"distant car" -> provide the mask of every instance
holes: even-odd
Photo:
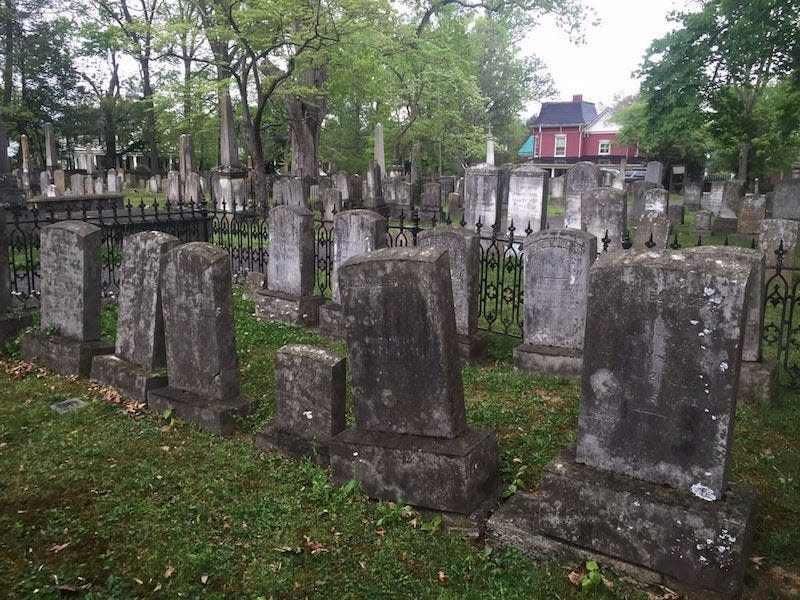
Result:
[[[630,183],[636,181],[644,180],[646,176],[646,171],[636,170],[625,170],[625,182]]]

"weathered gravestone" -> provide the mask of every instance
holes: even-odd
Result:
[[[330,462],[328,447],[330,438],[345,430],[345,398],[346,378],[345,359],[325,349],[306,345],[288,345],[277,351],[275,361],[275,419],[272,425],[256,433],[255,446],[279,451],[295,458],[309,456],[325,466]]]
[[[687,209],[692,210],[697,210],[701,207],[702,189],[702,183],[688,181],[684,183],[683,190],[684,204]]]
[[[552,204],[556,206],[564,206],[565,190],[565,184],[566,176],[562,174],[561,176],[550,179],[549,186],[549,199]]]
[[[444,214],[442,210],[441,193],[441,189],[438,180],[433,181],[427,181],[423,183],[422,190],[419,214],[421,219],[430,220],[435,219],[440,222],[444,219]]]
[[[353,257],[377,249],[386,247],[387,220],[379,214],[365,209],[345,210],[334,217],[333,262],[331,275],[332,301],[319,308],[319,326],[321,333],[331,337],[343,338],[345,334],[345,325],[342,311],[338,271],[341,265]]]
[[[459,194],[455,192],[448,194],[448,202],[447,215],[451,223],[456,224],[466,224],[464,217],[464,209],[462,199]]]
[[[695,213],[694,226],[694,233],[697,235],[710,235],[711,233],[712,213],[707,210],[702,210]]]
[[[531,231],[538,231],[544,229],[546,225],[548,188],[549,178],[548,172],[531,164],[525,164],[511,169],[510,174],[508,198],[508,222],[514,225],[517,232],[522,232],[530,228]]]
[[[168,172],[166,180],[166,200],[173,203],[176,203],[181,200],[180,180],[179,173],[173,170]]]
[[[764,360],[762,354],[762,336],[764,321],[765,295],[765,260],[763,254],[757,250],[730,246],[718,247],[706,246],[688,248],[683,251],[690,255],[716,256],[720,253],[726,254],[734,259],[750,265],[751,271],[750,277],[751,281],[749,296],[747,302],[747,309],[742,346],[742,358],[738,398],[738,404],[751,403],[772,404],[775,400],[778,372],[777,367],[773,362]]]
[[[102,177],[97,177],[94,181],[94,191],[95,195],[103,195],[105,192],[105,186]]]
[[[284,205],[303,208],[307,208],[307,204],[304,195],[303,183],[301,179],[292,177],[284,177],[275,181],[273,188],[274,204],[276,206]]]
[[[333,222],[335,215],[343,210],[343,207],[341,197],[341,193],[338,189],[331,187],[324,187],[320,189],[320,201],[322,205],[322,216],[324,221]]]
[[[91,175],[86,175],[84,178],[84,184],[85,194],[88,196],[95,195],[96,191],[94,179]],[[152,193],[157,193],[158,189],[156,188]]]
[[[627,211],[627,203],[623,192],[614,188],[593,188],[583,192],[581,203],[581,225],[584,230],[597,238],[597,242],[602,250],[605,237],[610,240],[606,250],[610,251],[621,250],[623,239],[626,233]]]
[[[590,269],[597,256],[597,237],[581,230],[550,230],[532,233],[524,241],[524,343],[514,349],[514,362],[517,370],[577,377],[581,371],[589,275]]]
[[[362,204],[363,208],[368,209],[384,216],[388,216],[389,208],[386,204],[383,193],[382,184],[382,173],[380,165],[373,159],[368,167],[366,177],[364,181],[365,185],[365,192],[362,199]]]
[[[779,293],[783,297],[787,297],[792,284],[793,273],[790,269],[795,266],[795,259],[798,240],[800,236],[800,221],[785,219],[766,219],[761,222],[761,228],[759,236],[758,247],[765,257],[767,286],[771,292],[777,284]],[[780,259],[780,272],[777,267]]]
[[[467,426],[462,383],[457,348],[449,262],[446,251],[434,248],[386,248],[350,259],[340,270],[342,298],[347,319],[347,344],[355,411],[355,426],[334,437],[330,443],[333,478],[339,485],[355,478],[370,497],[403,502],[436,510],[469,513],[494,496],[498,473],[497,445],[493,432]]]
[[[308,209],[295,206],[281,205],[273,208],[270,212],[270,234],[269,257],[267,268],[266,288],[259,291],[255,297],[257,318],[295,324],[314,325],[319,321],[319,307],[325,302],[324,298],[313,294],[316,276],[315,263],[314,214]]]
[[[784,219],[800,220],[800,178],[780,180],[775,186],[773,194],[773,202],[772,217]]]
[[[109,169],[106,176],[107,182],[107,191],[110,193],[120,193],[122,190],[121,181],[116,172],[115,169]]]
[[[585,347],[577,448],[566,452],[545,466],[537,497],[519,492],[488,521],[490,539],[528,551],[590,553],[593,560],[614,562],[616,569],[634,572],[638,578],[703,597],[738,598],[748,560],[756,499],[753,490],[727,481],[751,268],[725,252],[690,255],[672,250],[616,254],[596,263],[591,273],[586,338],[595,342]]]
[[[60,374],[89,377],[92,357],[99,354],[110,354],[114,352],[114,346],[100,338],[101,252],[102,231],[99,227],[80,221],[65,221],[42,227],[40,241],[41,267],[41,329],[23,335],[20,351],[22,358],[42,365]]]
[[[388,192],[387,201],[389,205],[390,215],[394,218],[398,218],[402,215],[405,219],[409,219],[413,212],[411,184],[399,176],[389,178],[384,181],[385,185],[384,190]]]
[[[721,202],[719,212],[717,217],[714,221],[712,229],[714,233],[735,233],[737,230],[737,217],[744,198],[744,191],[745,183],[737,180],[730,180],[722,182],[713,182],[717,186],[716,191],[712,184],[712,202],[716,202],[716,198],[721,192]]]
[[[341,171],[332,176],[333,187],[341,193],[342,202],[347,206],[351,198],[350,193],[350,182],[348,174],[345,172]]]
[[[482,164],[467,168],[465,173],[464,216],[468,228],[473,229],[480,223],[485,236],[490,234],[492,227],[496,225],[500,228],[502,219],[502,196],[501,169],[492,165]]]
[[[660,185],[663,181],[664,165],[658,161],[652,161],[647,163],[645,177],[645,181],[655,183]]]
[[[479,361],[485,358],[488,345],[488,334],[478,331],[480,252],[480,237],[475,233],[465,228],[454,226],[441,225],[421,232],[417,239],[417,246],[424,248],[431,247],[446,250],[449,256],[451,275],[451,283],[455,313],[459,355],[466,361]]]
[[[758,235],[761,229],[761,222],[766,216],[766,198],[763,194],[745,196],[743,200],[738,214],[737,233],[744,235]]]
[[[85,195],[84,178],[83,174],[74,174],[70,176],[70,191],[73,196],[81,196]]]
[[[664,213],[666,216],[669,205],[669,192],[662,188],[653,188],[645,190],[643,198],[644,204],[644,211],[656,211]]]
[[[165,345],[161,293],[161,278],[165,254],[180,244],[180,239],[162,232],[150,231],[133,234],[124,238],[122,261],[120,269],[119,309],[115,354],[95,356],[92,362],[92,379],[116,388],[123,396],[144,402],[150,389],[167,386]]]
[[[675,203],[670,203],[667,208],[667,216],[671,229],[685,223],[685,208],[683,204]]]
[[[230,259],[226,250],[210,243],[194,242],[178,246],[167,253],[161,279],[161,287],[166,343],[168,387],[148,391],[148,405],[151,410],[159,412],[170,409],[180,416],[211,432],[224,435],[232,433],[235,415],[245,416],[251,412],[252,402],[241,395],[234,329],[232,301],[232,276]]]
[[[16,338],[21,331],[33,324],[32,311],[12,310],[12,294],[10,277],[8,252],[4,249],[8,248],[7,219],[7,210],[0,208],[0,246],[3,250],[0,254],[0,351],[4,351],[7,342]],[[18,189],[19,194],[23,192]]]
[[[56,188],[57,196],[63,196],[66,190],[66,183],[65,174],[64,170],[60,169],[53,170],[53,182]]]
[[[632,201],[629,219],[632,224],[637,224],[645,209],[645,195],[649,190],[656,189],[660,189],[659,185],[651,182],[640,180],[632,182],[629,186],[629,191]]]
[[[662,249],[666,248],[670,231],[670,223],[665,213],[657,210],[646,210],[641,216],[636,228],[633,243],[633,247],[638,250],[653,249]]]
[[[574,164],[566,174],[564,187],[565,197],[564,228],[582,229],[581,209],[583,193],[589,190],[600,186],[600,172],[595,164],[585,161]]]

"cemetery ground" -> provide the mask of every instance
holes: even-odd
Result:
[[[447,530],[439,516],[394,503],[370,501],[355,485],[333,486],[329,472],[308,462],[298,462],[252,447],[252,433],[272,420],[275,352],[286,343],[313,343],[344,354],[345,346],[299,328],[252,319],[253,305],[236,294],[235,306],[238,348],[243,392],[261,402],[258,411],[239,424],[237,436],[224,440],[166,414],[148,414],[141,405],[122,400],[113,390],[72,378],[60,378],[12,357],[4,362],[0,380],[0,580],[7,597],[163,598],[646,598],[648,594],[615,577],[600,561],[598,583],[591,583],[584,564],[566,560],[545,566],[513,552],[490,549],[482,540],[469,541]],[[738,410],[730,479],[753,486],[759,494],[757,536],[746,580],[746,598],[798,597],[800,585],[800,391],[782,389],[779,406],[747,406]],[[575,439],[579,386],[576,380],[515,373],[510,352],[520,340],[492,335],[488,363],[462,367],[470,424],[493,429],[499,440],[503,486],[507,492],[536,489],[542,467]],[[88,402],[85,408],[59,415],[49,405],[75,396]],[[114,339],[115,306],[107,305],[103,314],[104,337]],[[652,590],[653,598],[672,598],[667,590]]]

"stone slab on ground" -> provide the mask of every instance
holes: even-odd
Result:
[[[94,357],[92,361],[91,379],[116,388],[122,396],[143,402],[147,402],[147,392],[152,389],[162,388],[168,386],[168,379],[165,372],[158,374],[115,355],[102,355]]]
[[[462,435],[448,439],[351,428],[334,437],[330,443],[331,464],[335,482],[341,485],[352,479],[357,479],[365,493],[372,498],[400,501],[416,506],[464,514],[473,512],[486,498],[495,494],[498,473],[497,469],[498,453],[496,440],[492,431],[469,427]],[[404,497],[397,499],[397,489],[404,490]]]
[[[320,296],[297,296],[267,289],[260,289],[254,294],[255,308],[255,314],[259,318],[291,324],[307,326],[317,325],[319,319],[319,309],[327,300]]]
[[[241,396],[231,399],[219,400],[184,390],[171,387],[164,387],[148,391],[148,407],[151,411],[162,412],[169,409],[173,410],[177,415],[196,424],[202,429],[218,435],[231,435],[234,430],[234,420],[236,416],[244,417],[250,414],[255,404],[248,398]]]
[[[35,363],[62,375],[77,375],[81,377],[89,377],[91,372],[92,358],[98,355],[113,354],[115,350],[114,344],[103,340],[87,341],[80,341],[71,339],[58,335],[47,335],[39,331],[28,331],[21,338],[20,352],[21,358]]]

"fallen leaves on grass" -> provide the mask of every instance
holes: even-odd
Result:
[[[678,600],[679,598],[678,594],[672,590],[668,588],[661,586],[659,592],[648,592],[648,600]]]
[[[54,553],[58,553],[63,550],[68,546],[70,545],[71,541],[65,542],[67,543],[55,545],[50,548],[50,551]]]
[[[147,414],[147,408],[146,403],[140,402],[122,397],[116,389],[112,387],[94,383],[89,388],[90,393],[99,398],[105,403],[117,405],[121,407],[123,412],[129,416],[137,418]]]
[[[175,567],[170,565],[169,567],[168,565],[163,575],[163,578],[167,579],[176,571]]]
[[[42,375],[46,374],[46,370],[40,368],[28,361],[21,360],[19,361],[8,362],[4,361],[2,363],[4,372],[8,375],[15,379],[22,379],[35,372],[38,374]]]

